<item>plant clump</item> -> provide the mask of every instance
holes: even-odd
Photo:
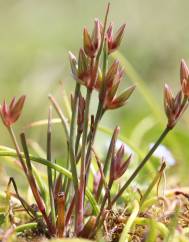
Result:
[[[134,84],[121,91],[120,84],[124,74],[123,68],[118,60],[112,61],[111,56],[113,52],[117,51],[122,41],[126,25],[124,24],[114,32],[112,23],[108,24],[109,4],[108,6],[103,24],[95,18],[92,34],[85,27],[83,31],[83,45],[80,49],[77,57],[69,51],[69,56],[72,75],[75,82],[75,89],[70,98],[71,116],[66,118],[65,113],[53,95],[49,95],[50,104],[48,118],[46,122],[47,126],[46,147],[46,158],[36,157],[30,153],[28,141],[24,130],[19,136],[20,143],[14,132],[14,125],[21,115],[25,100],[25,96],[21,96],[17,101],[14,97],[8,106],[5,100],[0,107],[0,116],[5,127],[8,131],[14,146],[14,150],[4,146],[0,150],[0,156],[17,158],[17,164],[25,175],[35,201],[34,205],[29,202],[21,195],[14,179],[11,177],[4,197],[11,201],[11,196],[19,202],[21,207],[27,214],[26,224],[21,224],[9,218],[11,226],[2,236],[2,240],[8,237],[16,232],[18,236],[28,236],[26,231],[32,231],[48,238],[58,238],[79,237],[89,239],[98,239],[98,232],[103,230],[103,238],[108,241],[155,241],[148,238],[156,238],[160,241],[171,236],[169,232],[175,229],[178,221],[178,229],[188,227],[188,199],[187,194],[177,191],[173,197],[182,196],[181,205],[174,199],[156,197],[155,201],[151,204],[148,197],[154,187],[159,183],[166,165],[163,161],[160,168],[145,192],[135,199],[126,201],[123,195],[129,194],[128,188],[144,166],[150,159],[154,152],[163,140],[175,126],[185,111],[188,105],[189,89],[189,70],[184,60],[181,61],[180,72],[180,89],[175,96],[170,87],[166,84],[164,90],[164,107],[167,118],[167,124],[157,140],[128,178],[122,183],[118,182],[128,170],[132,161],[132,155],[128,153],[123,144],[116,148],[119,137],[120,128],[115,126],[107,152],[103,161],[99,156],[95,147],[95,142],[100,122],[106,113],[126,105],[135,89]],[[53,123],[52,112],[52,106],[56,112],[63,126],[67,147],[67,153],[65,166],[58,165],[52,151],[52,127]],[[46,181],[47,189],[43,185],[43,180],[32,162],[36,162],[47,167]],[[95,113],[91,113],[91,97],[95,91],[98,95],[98,99]],[[94,174],[91,168],[95,164],[96,169]],[[93,181],[93,187],[89,181],[92,176]],[[11,191],[12,184],[15,191]],[[10,208],[8,213],[10,216]]]

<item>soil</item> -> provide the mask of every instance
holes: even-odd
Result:
[[[148,218],[162,223],[169,228],[172,220],[175,215],[175,210],[177,206],[179,209],[179,214],[177,220],[177,228],[181,233],[185,228],[189,227],[189,195],[182,192],[177,191],[169,197],[159,197],[156,202],[143,212],[139,213],[138,217],[143,218]],[[121,208],[114,210],[107,211],[104,223],[104,227],[105,239],[108,242],[118,242],[124,226],[128,219],[130,215],[129,211],[125,211]],[[19,242],[45,242],[49,240],[37,229],[25,232],[19,236]],[[149,230],[148,225],[135,225],[132,230],[130,234],[132,242],[144,241],[148,234]],[[163,238],[159,235],[157,239],[157,242],[163,241]]]

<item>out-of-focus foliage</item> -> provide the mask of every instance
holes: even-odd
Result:
[[[0,28],[1,32],[0,45],[0,99],[27,94],[27,100],[22,118],[17,125],[17,132],[27,123],[47,117],[48,100],[47,96],[50,91],[57,95],[62,102],[61,92],[58,81],[64,81],[63,86],[69,91],[73,86],[68,59],[68,51],[72,50],[75,54],[81,44],[81,32],[84,25],[92,29],[94,17],[103,18],[107,1],[67,0],[42,1],[9,0],[0,2]],[[110,18],[118,25],[127,22],[126,33],[121,48],[121,54],[126,60],[122,59],[126,69],[126,81],[137,83],[137,90],[126,107],[105,116],[102,122],[104,126],[112,128],[116,123],[121,126],[122,134],[141,151],[141,156],[148,150],[149,144],[154,142],[165,122],[162,102],[163,86],[165,81],[174,87],[179,79],[179,63],[182,56],[189,64],[189,31],[188,13],[189,1],[170,0],[166,1],[116,0],[111,2]],[[187,170],[189,157],[189,136],[188,131],[189,115],[185,114],[183,122],[177,126],[173,133],[166,139],[165,143],[172,153],[176,161],[176,167],[169,169],[175,184],[180,180],[183,184],[187,183],[188,174]],[[61,126],[56,125],[54,129],[54,154],[61,158],[66,147]],[[46,141],[42,138],[46,133],[46,127],[42,128],[37,127],[28,131],[28,137],[37,140],[43,148]],[[1,144],[9,144],[9,139],[5,130],[0,123]],[[4,186],[7,181],[5,170],[5,166],[0,168],[5,176],[0,182]],[[14,174],[14,169],[6,169],[7,177]],[[102,142],[99,148],[106,149]],[[107,136],[103,136],[100,140],[106,140]],[[7,163],[1,157],[1,163]]]

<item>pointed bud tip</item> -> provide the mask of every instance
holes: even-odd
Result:
[[[166,83],[164,85],[165,90],[166,89],[170,89],[169,85]]]
[[[76,59],[75,55],[70,51],[68,51],[69,58],[72,59]]]

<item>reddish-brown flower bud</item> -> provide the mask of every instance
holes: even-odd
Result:
[[[183,94],[188,97],[189,97],[189,70],[184,60],[182,58],[180,68],[180,80]]]
[[[164,92],[164,106],[165,112],[167,116],[168,120],[168,123],[171,124],[174,122],[175,116],[173,112],[174,106],[174,99],[172,91],[168,85],[166,84],[165,83]]]
[[[115,60],[108,70],[103,83],[100,84],[102,85],[97,85],[100,87],[99,98],[101,102],[103,102],[104,109],[115,109],[120,107],[124,105],[133,92],[135,88],[135,86],[131,86],[124,91],[118,96],[116,98],[116,94],[122,77],[124,72],[123,68],[121,68],[121,67],[118,60]]]
[[[176,96],[177,97],[174,97],[171,89],[167,84],[165,84],[164,93],[164,107],[166,115],[168,119],[168,127],[172,128],[176,123],[178,119],[183,112],[184,111],[185,105],[185,103],[183,107],[183,98],[182,91],[179,91]]]
[[[115,60],[108,70],[108,71],[105,78],[105,84],[106,88],[108,88],[112,86],[114,82],[114,80],[118,78],[118,75],[120,78],[121,74],[120,72],[121,70],[120,65],[118,60]]]
[[[95,19],[94,27],[92,35],[92,40],[94,48],[96,51],[99,49],[101,40],[101,30],[100,23],[98,19]]]
[[[25,100],[25,96],[22,96],[17,100],[17,102],[15,97],[13,98],[9,106],[7,104],[5,100],[4,101],[2,105],[0,105],[0,114],[3,122],[5,126],[9,127],[17,121],[21,114]]]
[[[124,145],[121,145],[121,146],[117,152],[113,155],[111,164],[110,173],[110,178],[111,180],[115,180],[119,178],[124,174],[128,167],[131,159],[131,155],[124,161],[125,150],[124,149]]]
[[[118,88],[119,84],[124,72],[122,68],[121,68],[118,60],[115,60],[112,64],[108,70],[108,71],[103,82],[100,87],[99,99],[104,102],[104,106],[105,106],[112,101],[115,95]]]
[[[84,50],[87,56],[94,58],[95,57],[100,46],[101,38],[100,28],[100,24],[98,19],[96,19],[95,22],[93,32],[91,37],[87,30],[88,29],[84,28],[83,35],[83,42]]]
[[[108,104],[108,109],[115,109],[120,107],[124,105],[127,101],[135,89],[135,86],[132,86],[128,87],[124,92],[117,97],[113,99],[111,103]]]
[[[90,75],[89,64],[88,59],[83,50],[84,49],[80,49],[79,53],[78,62],[78,74],[77,72],[78,79],[82,82],[80,83],[86,86],[90,79]]]
[[[111,23],[108,28],[107,31],[108,46],[108,50],[109,54],[116,50],[119,46],[123,37],[124,32],[125,28],[126,25],[124,24],[121,26],[115,34],[113,37],[113,27],[112,23]]]

